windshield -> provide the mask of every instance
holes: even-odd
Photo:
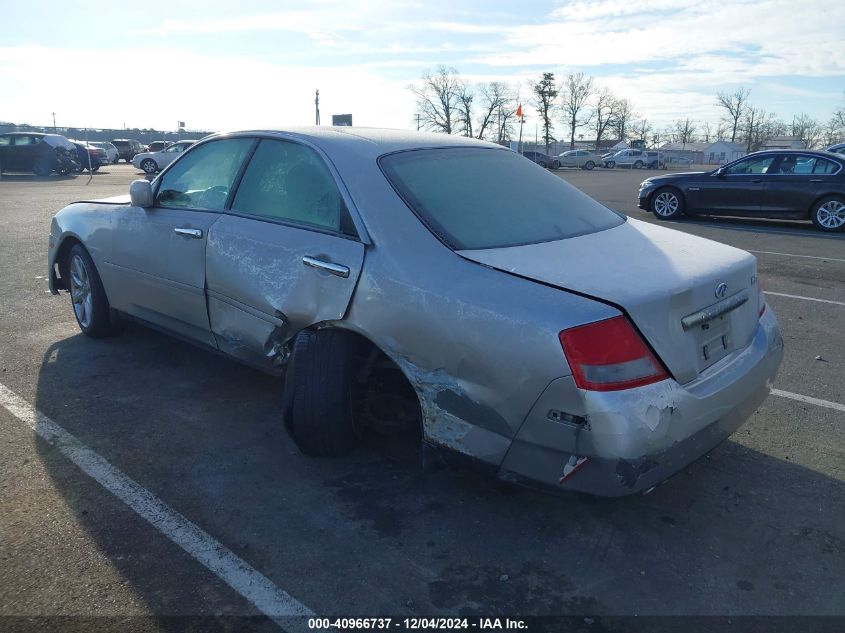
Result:
[[[379,162],[387,178],[415,214],[442,240],[455,250],[507,247],[557,240],[600,231],[624,223],[624,218],[600,204],[560,178],[511,151],[480,148],[445,148],[413,150],[383,156]]]

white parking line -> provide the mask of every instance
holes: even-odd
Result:
[[[845,412],[845,405],[838,403],[793,393],[776,389],[772,389],[770,394],[790,399],[836,410],[841,412]]]
[[[845,262],[845,259],[840,258],[828,257],[817,256],[801,255],[777,252],[765,251],[754,250],[750,249],[745,249],[749,251],[747,252],[762,254],[785,256],[790,257],[803,258],[807,258],[821,260],[841,262]]]
[[[74,436],[0,383],[0,405],[58,450],[85,473],[123,502],[137,514],[208,569],[231,588],[250,602],[262,613],[271,618],[314,615],[312,611],[280,588],[218,541],[112,465],[97,453],[82,443]]]
[[[778,296],[796,299],[818,302],[826,303],[836,305],[845,306],[845,302],[823,299],[809,297],[789,294],[769,291],[764,291],[764,294],[769,295]]]

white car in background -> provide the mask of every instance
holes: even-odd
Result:
[[[197,140],[181,140],[161,151],[155,152],[145,152],[137,154],[132,158],[132,164],[137,168],[142,170],[148,174],[153,174],[165,168],[178,157],[187,149],[194,144]]]
[[[112,143],[108,142],[89,142],[89,145],[102,149],[106,152],[109,165],[110,164],[116,164],[119,160],[119,151]]]

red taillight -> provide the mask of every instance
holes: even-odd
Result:
[[[559,335],[561,345],[572,370],[576,385],[583,389],[598,391],[609,391],[627,389],[660,381],[668,378],[666,371],[624,315],[609,319],[562,331]]]

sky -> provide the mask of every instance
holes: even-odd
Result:
[[[455,68],[469,82],[508,81],[518,88],[523,102],[530,103],[530,82],[545,72],[583,72],[633,103],[637,112],[659,126],[684,117],[716,123],[720,115],[714,96],[744,86],[751,89],[751,102],[788,120],[802,112],[825,122],[845,100],[845,2],[825,0],[730,0],[722,3],[697,0],[496,1],[313,0],[232,2],[215,0],[125,3],[27,0],[4,3],[0,33],[0,121],[50,126],[55,112],[57,126],[175,129],[178,120],[195,130],[228,130],[314,124],[314,92],[319,88],[322,124],[331,123],[331,114],[352,113],[354,125],[414,128],[414,100],[407,86],[441,64]],[[528,106],[528,128],[536,121],[536,112]]]

